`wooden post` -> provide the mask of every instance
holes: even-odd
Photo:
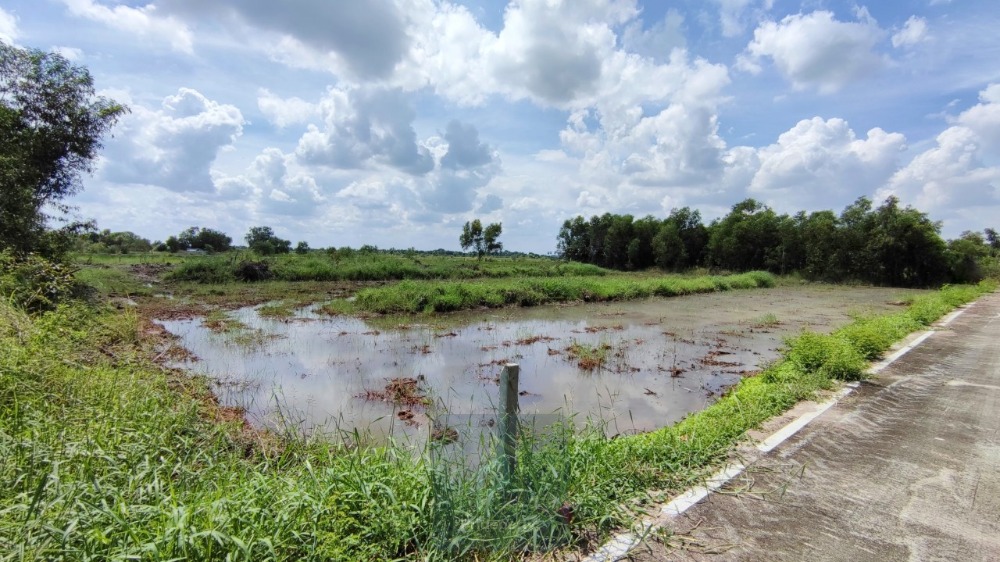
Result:
[[[504,366],[499,380],[500,392],[500,412],[498,428],[501,459],[505,477],[509,478],[513,473],[516,460],[515,456],[518,427],[518,394],[519,364],[509,363]]]

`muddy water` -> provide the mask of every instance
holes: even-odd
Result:
[[[290,423],[306,431],[350,431],[357,428],[375,435],[426,435],[427,415],[452,414],[491,417],[499,392],[496,379],[504,362],[520,364],[520,407],[525,414],[574,416],[579,424],[590,418],[604,420],[609,434],[643,431],[665,426],[711,403],[724,389],[778,356],[784,338],[806,328],[825,332],[849,321],[851,315],[889,311],[907,292],[894,289],[801,286],[627,302],[464,313],[442,317],[416,317],[410,325],[387,327],[386,322],[317,315],[312,309],[299,310],[292,319],[263,319],[253,307],[231,313],[250,329],[216,334],[199,319],[161,322],[196,358],[180,365],[211,377],[223,402],[244,407],[252,421],[263,424]],[[384,399],[401,388],[432,403],[428,406],[399,404]],[[588,352],[602,363],[595,367],[579,362]]]

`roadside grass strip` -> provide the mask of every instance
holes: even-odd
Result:
[[[838,379],[862,379],[867,364],[895,341],[997,285],[949,287],[913,300],[904,312],[861,318],[829,335],[803,333],[788,341],[786,358],[742,382],[709,407],[672,426],[641,435],[609,439],[597,423],[578,430],[572,419],[538,432],[525,430],[518,444],[515,470],[505,472],[492,444],[484,441],[481,461],[473,467],[442,446],[414,452],[400,445],[364,446],[360,435],[347,435],[346,446],[320,436],[306,437],[293,427],[262,433],[223,413],[204,381],[151,364],[136,314],[79,303],[63,304],[53,311],[31,315],[0,301],[0,465],[0,560],[86,559],[203,560],[506,560],[534,553],[599,545],[612,531],[624,529],[662,500],[706,481],[749,430]]]

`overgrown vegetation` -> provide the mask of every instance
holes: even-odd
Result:
[[[124,558],[218,560],[499,559],[580,543],[624,524],[651,490],[676,491],[696,481],[722,459],[745,431],[836,379],[861,377],[865,359],[879,355],[896,339],[996,285],[953,287],[914,300],[904,313],[860,319],[828,336],[804,334],[790,341],[786,359],[742,383],[710,407],[673,426],[641,435],[608,440],[599,427],[577,432],[570,424],[557,425],[542,434],[526,434],[519,444],[517,469],[509,478],[501,472],[487,443],[483,462],[473,467],[434,444],[417,456],[396,445],[343,447],[322,439],[306,439],[292,429],[286,434],[257,435],[216,404],[201,382],[151,364],[140,333],[141,319],[131,313],[95,307],[63,298],[31,316],[5,297],[0,306],[0,478],[0,559],[119,559]],[[4,286],[36,283],[32,278],[17,278]]]
[[[775,285],[775,276],[765,272],[751,272],[739,275],[687,277],[681,276],[638,276],[525,278],[456,282],[404,282],[383,287],[366,289],[357,292],[355,306],[362,311],[380,313],[443,312],[481,307],[534,306],[548,303],[577,301],[596,302],[635,299],[656,296],[666,297],[726,290],[768,287]]]
[[[249,252],[236,252],[222,255],[185,257],[175,269],[167,276],[168,280],[207,283],[229,283],[246,279],[240,272],[246,263],[266,264],[270,279],[285,281],[373,281],[531,277],[592,276],[607,275],[608,271],[593,265],[563,262],[542,258],[498,258],[481,261],[462,257],[442,256],[421,256],[414,254],[371,251],[338,252],[332,255],[328,253],[316,253],[274,256],[262,259]]]

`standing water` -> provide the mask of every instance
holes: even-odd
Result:
[[[213,331],[203,319],[161,321],[194,356],[178,365],[211,378],[223,403],[244,408],[251,422],[267,425],[290,424],[303,431],[355,431],[375,435],[419,435],[429,416],[470,414],[491,422],[499,392],[497,378],[504,363],[520,363],[520,407],[523,414],[574,416],[578,423],[600,419],[610,435],[646,431],[666,426],[711,403],[724,390],[778,357],[783,340],[805,328],[827,332],[850,321],[852,315],[886,312],[906,293],[897,289],[801,286],[748,290],[626,302],[480,311],[446,315],[412,317],[410,324],[344,317],[324,317],[309,306],[284,319],[263,318],[253,306],[229,313],[236,330]]]

